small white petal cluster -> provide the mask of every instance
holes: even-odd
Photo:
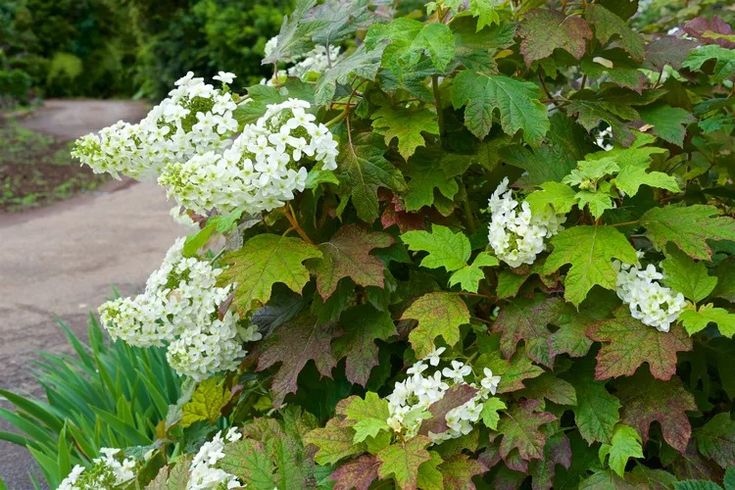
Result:
[[[189,469],[189,479],[186,490],[214,490],[238,488],[245,486],[235,476],[215,466],[224,456],[224,450],[226,442],[236,442],[242,437],[238,430],[233,427],[223,436],[221,431],[216,434],[211,441],[205,442],[194,457]]]
[[[618,271],[617,280],[617,294],[620,299],[629,306],[631,315],[646,325],[651,326],[662,332],[668,332],[672,323],[676,321],[686,305],[683,295],[663,286],[658,282],[664,278],[663,274],[659,272],[653,264],[647,265],[645,269],[638,266],[625,264],[613,260],[613,264]]]
[[[61,483],[57,490],[96,490],[117,488],[129,482],[135,478],[136,461],[131,458],[122,458],[120,454],[121,450],[116,448],[100,448],[101,456],[93,459],[93,466],[88,469],[80,465],[75,465],[73,469]]]
[[[457,360],[452,360],[449,366],[439,369],[440,356],[446,348],[437,349],[424,359],[420,360],[408,369],[409,378],[395,384],[394,390],[388,397],[390,416],[386,422],[396,432],[410,438],[417,434],[424,419],[430,418],[429,406],[442,399],[451,386],[466,384],[478,390],[472,399],[448,412],[445,418],[449,430],[436,434],[429,432],[429,437],[436,443],[465,435],[472,431],[473,425],[480,419],[483,403],[496,392],[500,377],[494,375],[490,369],[484,368],[482,377],[476,377],[471,367]],[[468,377],[472,378],[476,382],[467,382]]]
[[[276,81],[286,77],[294,77],[305,81],[316,78],[325,71],[337,61],[340,55],[340,47],[336,46],[331,46],[317,45],[310,51],[300,56],[278,60],[285,63],[297,63],[285,70],[279,70],[275,77]],[[265,46],[264,53],[266,57],[270,56],[277,44],[277,36],[269,40]],[[262,83],[270,85],[275,81],[273,79],[267,80],[264,79]]]
[[[101,321],[113,339],[120,339],[132,345],[142,347],[168,345],[167,358],[172,367],[178,372],[198,380],[205,379],[217,372],[235,369],[246,354],[241,343],[260,339],[260,335],[254,325],[247,328],[238,328],[239,317],[229,309],[220,319],[217,308],[226,301],[231,291],[231,287],[216,287],[216,278],[223,270],[213,268],[210,262],[183,256],[184,238],[179,238],[168,251],[161,267],[151,274],[146,284],[145,292],[133,298],[120,298],[104,303],[99,309]]]
[[[269,105],[264,115],[253,124],[246,125],[242,132],[224,152],[211,151],[199,154],[184,162],[169,163],[163,170],[158,182],[168,189],[168,196],[174,198],[184,207],[200,214],[216,208],[222,214],[243,207],[246,213],[252,215],[280,207],[293,198],[295,192],[303,191],[306,183],[307,169],[301,165],[307,161],[315,163],[324,169],[332,170],[336,168],[337,144],[326,125],[315,123],[315,116],[306,111],[311,107],[307,101],[290,99],[282,103]]]
[[[121,121],[96,133],[89,134],[77,140],[72,155],[92,168],[95,173],[109,173],[116,177],[122,174],[137,178],[156,174],[168,163],[186,161],[194,155],[210,151],[221,151],[229,145],[238,128],[238,124],[233,115],[236,105],[228,89],[218,89],[190,72],[176,82],[176,86],[160,104],[154,107],[139,124],[130,124]],[[223,81],[234,79],[234,74],[221,72],[217,78]]]
[[[521,203],[512,198],[512,190],[508,189],[508,180],[506,176],[488,200],[491,217],[488,235],[489,243],[498,258],[512,267],[518,267],[524,264],[532,264],[538,254],[545,250],[545,239],[549,238],[558,233],[562,224],[565,220],[564,215],[557,215],[550,211],[544,215],[532,214],[529,204],[525,200]]]

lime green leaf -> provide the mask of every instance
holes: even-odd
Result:
[[[333,171],[315,168],[313,168],[308,171],[305,188],[310,189],[316,189],[321,184],[325,183],[339,185],[340,183],[337,177]]]
[[[249,486],[258,489],[271,489],[276,487],[278,483],[274,474],[275,468],[271,459],[261,443],[248,439],[243,439],[234,443],[225,445],[224,458],[217,462],[217,467],[236,476]]]
[[[609,456],[608,466],[616,473],[620,476],[624,476],[625,471],[625,467],[629,458],[642,458],[643,456],[641,441],[641,437],[635,429],[624,424],[619,424],[615,427],[610,444],[602,444],[599,450],[600,459],[602,463]]]
[[[429,490],[444,490],[443,479],[442,473],[438,467],[443,461],[439,453],[430,450],[430,460],[423,463],[419,466],[417,482],[418,488]]]
[[[205,380],[198,384],[190,401],[185,404],[182,408],[182,413],[181,425],[185,428],[190,426],[194,423],[200,421],[207,421],[211,423],[218,421],[221,416],[221,409],[225,407],[232,397],[230,390],[224,387],[224,380],[220,377],[216,376]]]
[[[461,231],[455,233],[445,226],[434,224],[431,232],[420,230],[406,232],[401,235],[401,240],[407,245],[410,250],[415,252],[419,251],[428,253],[421,262],[421,266],[429,268],[439,268],[443,267],[450,272],[464,268],[471,253],[471,248],[469,240]]]
[[[400,107],[396,108],[389,105],[385,105],[371,115],[373,128],[380,134],[384,135],[386,145],[390,144],[391,140],[397,137],[399,154],[407,161],[414,153],[417,147],[424,146],[426,142],[422,133],[439,135],[439,128],[436,114],[427,109],[412,110]]]
[[[576,226],[564,230],[550,240],[554,248],[544,265],[543,271],[547,276],[566,264],[571,264],[571,268],[567,273],[565,281],[565,298],[574,304],[579,305],[593,286],[598,285],[606,289],[615,290],[617,273],[612,264],[611,259],[616,258],[625,263],[636,263],[637,257],[634,248],[630,245],[625,236],[613,227],[605,226]]]
[[[369,286],[384,287],[384,265],[382,261],[370,253],[375,249],[388,247],[394,243],[392,236],[386,233],[378,232],[369,232],[362,227],[354,224],[350,224],[340,228],[328,242],[320,244],[319,248],[322,253],[322,258],[313,262],[311,268],[316,277],[317,283],[317,289],[321,297],[325,300],[334,293],[340,280],[349,277],[354,283],[365,287]]]
[[[644,57],[644,45],[642,36],[631,29],[624,20],[609,10],[598,4],[591,4],[585,9],[584,16],[594,27],[595,37],[603,44],[608,43],[611,39],[617,42],[624,49],[637,61],[642,61]]]
[[[349,195],[360,219],[371,224],[379,215],[378,191],[380,187],[391,189],[395,192],[401,192],[405,187],[405,182],[400,171],[384,158],[382,149],[378,147],[369,145],[353,147],[347,143],[341,150],[340,180],[345,186],[345,190]],[[342,199],[347,198],[343,194]]]
[[[687,332],[692,335],[704,329],[709,323],[713,323],[717,324],[719,330],[722,335],[728,337],[733,337],[735,334],[735,314],[731,313],[727,310],[710,304],[701,306],[698,310],[689,309],[682,312],[680,318]]]
[[[497,258],[484,251],[478,254],[470,265],[465,266],[455,272],[450,276],[449,285],[453,286],[459,283],[463,291],[473,292],[477,292],[479,287],[479,282],[486,276],[481,267],[497,266],[499,262]]]
[[[500,75],[487,75],[468,70],[460,72],[455,78],[452,90],[452,102],[455,108],[465,107],[465,125],[478,139],[483,139],[489,132],[493,123],[493,112],[499,110],[502,129],[506,134],[513,135],[522,129],[524,140],[532,145],[539,145],[550,126],[546,106],[540,102],[541,95],[537,84]]]
[[[365,451],[365,443],[354,443],[354,431],[346,421],[335,418],[329,420],[324,428],[317,428],[307,433],[304,437],[305,444],[312,444],[318,448],[314,458],[317,463],[323,465],[334,464],[340,460],[347,457],[359,454]]]
[[[591,369],[584,369],[580,367],[570,372],[568,379],[575,388],[577,399],[577,405],[572,408],[580,434],[589,445],[595,442],[610,443],[614,428],[620,419],[619,414],[621,403],[617,398],[609,393],[605,387],[605,383],[594,381]]]
[[[708,44],[710,45],[700,46],[690,51],[688,57],[682,64],[683,67],[694,71],[701,70],[703,65],[710,60],[715,60],[715,64],[712,75],[713,82],[721,82],[735,75],[735,50],[725,48],[715,44]]]
[[[470,0],[470,6],[469,10],[472,15],[478,19],[476,29],[478,32],[487,26],[490,26],[494,24],[500,24],[500,17],[497,11],[497,3],[493,0]]]
[[[404,312],[401,319],[411,319],[418,320],[418,325],[409,333],[409,340],[418,357],[424,357],[433,351],[436,337],[441,336],[447,344],[454,345],[460,340],[459,327],[470,322],[470,314],[465,303],[458,295],[444,292],[435,292],[423,295],[411,304]]]
[[[225,254],[221,261],[229,267],[218,277],[218,285],[236,283],[234,301],[240,312],[244,314],[265,303],[270,299],[272,286],[277,283],[284,284],[298,294],[309,279],[309,272],[303,264],[304,260],[321,257],[322,253],[314,246],[298,238],[264,233],[255,236],[248,240],[241,249]]]
[[[346,419],[353,422],[352,428],[355,432],[354,438],[354,442],[363,442],[369,437],[376,437],[381,430],[391,430],[386,421],[390,416],[387,400],[380,398],[375,392],[367,392],[364,399],[355,396],[346,407],[345,413]]]
[[[676,145],[682,148],[686,131],[686,126],[696,120],[691,113],[682,108],[665,105],[656,105],[642,108],[639,112],[644,122],[653,126],[652,130],[655,135],[668,142]]]
[[[483,403],[481,414],[481,419],[486,427],[492,430],[496,430],[500,418],[499,411],[507,408],[504,402],[500,399],[492,396]]]
[[[707,297],[714,289],[718,281],[717,277],[709,276],[707,266],[702,262],[696,262],[692,260],[685,254],[674,247],[668,246],[666,253],[666,259],[661,262],[661,265],[665,274],[664,281],[665,285],[681,293],[688,299],[697,302]]]
[[[432,441],[426,436],[419,435],[408,440],[399,441],[385,448],[377,454],[378,458],[381,462],[379,470],[379,474],[381,478],[393,477],[401,489],[415,489],[417,486],[419,467],[424,463],[431,460],[431,456],[426,448]]]
[[[665,189],[675,193],[681,190],[675,177],[662,172],[654,171],[648,172],[643,168],[630,166],[622,169],[614,180],[616,186],[628,196],[633,196],[637,194],[640,186],[645,185],[652,187]]]
[[[549,205],[556,214],[567,214],[576,203],[574,190],[566,184],[551,181],[540,184],[541,189],[533,192],[526,197],[526,202],[528,202],[533,214],[542,213],[547,210]]]
[[[647,236],[659,250],[664,250],[667,243],[674,242],[681,250],[694,259],[711,259],[712,251],[706,241],[711,240],[735,240],[735,220],[725,216],[718,216],[722,213],[717,207],[706,205],[693,205],[691,206],[668,206],[660,208],[652,208],[643,215],[640,220],[641,225],[645,227]]]
[[[502,458],[506,459],[512,450],[517,450],[521,459],[528,461],[534,459],[541,459],[546,441],[546,437],[541,427],[557,419],[550,412],[536,411],[539,406],[538,401],[526,400],[513,405],[499,421],[497,431],[503,437],[500,444],[499,451]]]
[[[591,29],[585,20],[578,16],[566,16],[557,11],[545,9],[535,9],[528,13],[519,28],[518,33],[522,40],[520,50],[528,67],[535,61],[549,57],[555,49],[562,49],[573,55],[577,59],[581,59],[585,52],[586,41],[592,39],[593,35]],[[544,32],[545,36],[539,36],[538,32]]]
[[[598,219],[605,211],[614,207],[611,194],[603,191],[597,191],[595,192],[583,190],[576,193],[575,198],[580,209],[587,207],[594,218]]]

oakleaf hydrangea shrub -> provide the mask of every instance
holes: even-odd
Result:
[[[178,204],[171,214],[194,230],[173,245],[141,294],[101,305],[101,318],[110,335],[135,346],[164,346],[171,366],[190,381],[184,396],[159,426],[153,452],[127,447],[69,475],[65,488],[83,488],[100,475],[111,489],[133,484],[150,488],[366,489],[573,488],[718,488],[735,459],[733,400],[735,241],[732,146],[735,57],[731,10],[712,11],[710,2],[691,1],[677,14],[655,2],[618,1],[570,2],[303,0],[285,20],[279,35],[268,42],[264,61],[274,76],[237,94],[230,88],[236,74],[222,72],[211,82],[189,73],[138,125],[121,123],[79,140],[74,153],[96,171],[156,180]]]

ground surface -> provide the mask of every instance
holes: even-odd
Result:
[[[28,393],[39,393],[28,370],[40,350],[58,352],[66,349],[63,336],[55,325],[55,318],[63,319],[79,334],[86,332],[86,314],[109,297],[114,285],[124,294],[140,289],[151,271],[158,266],[166,250],[177,236],[185,232],[168,217],[170,205],[159,188],[151,183],[122,182],[103,186],[101,190],[41,209],[11,214],[0,213],[0,354],[0,387]],[[145,112],[144,105],[134,102],[73,100],[69,101],[49,101],[44,108],[22,122],[27,127],[64,139],[71,139],[123,119],[133,121],[140,119]],[[31,488],[27,475],[32,463],[25,451],[0,441],[0,475],[6,480],[9,490],[23,490]],[[0,431],[8,429],[0,421]]]

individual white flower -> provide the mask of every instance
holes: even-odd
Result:
[[[658,281],[664,278],[663,274],[658,271],[654,265],[650,264],[643,268],[638,265],[624,264],[618,261],[613,261],[614,267],[618,270],[616,291],[619,298],[628,305],[632,317],[637,319],[646,325],[651,326],[662,332],[668,332],[672,323],[676,321],[686,306],[686,302],[683,295],[661,285]]]
[[[533,264],[537,255],[545,250],[544,240],[551,237],[557,233],[565,219],[564,215],[557,215],[550,211],[541,215],[532,214],[529,204],[525,201],[519,204],[512,196],[512,190],[508,189],[508,179],[504,178],[492,195],[488,202],[491,215],[491,219],[488,229],[488,240],[497,257],[512,267],[518,267],[524,264]]]
[[[446,349],[445,347],[438,347],[433,350],[424,360],[428,360],[429,364],[432,366],[437,366],[441,360],[440,356],[443,354]]]
[[[484,368],[483,371],[484,376],[481,381],[481,388],[488,390],[488,392],[494,395],[496,394],[497,388],[501,378],[500,376],[493,375],[492,370],[488,368]]]
[[[460,383],[464,382],[464,378],[469,375],[473,371],[470,367],[461,362],[456,360],[451,360],[451,368],[447,367],[442,370],[442,375],[450,379],[456,383]]]
[[[193,459],[189,469],[189,479],[186,488],[188,490],[210,490],[229,489],[242,487],[243,483],[238,480],[236,476],[214,466],[225,456],[224,451],[226,442],[233,442],[239,439],[240,435],[236,428],[231,428],[223,439],[221,431],[216,434],[211,441],[207,441],[202,445]]]
[[[236,77],[236,75],[230,72],[219,71],[217,75],[213,76],[213,79],[219,81],[224,84],[231,84],[234,80]]]

